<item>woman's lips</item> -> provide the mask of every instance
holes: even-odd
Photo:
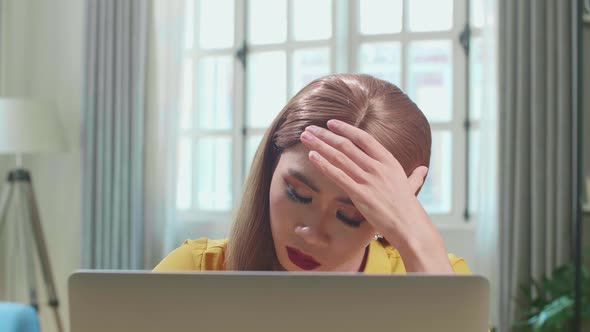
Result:
[[[286,246],[288,256],[291,262],[300,268],[306,270],[311,270],[316,268],[322,265],[312,257],[294,248]]]

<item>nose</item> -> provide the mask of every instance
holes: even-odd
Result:
[[[330,240],[330,236],[324,231],[320,227],[300,226],[296,226],[295,233],[303,239],[307,243],[314,246],[319,247],[325,247],[329,245]]]

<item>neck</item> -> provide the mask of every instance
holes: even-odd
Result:
[[[365,268],[367,259],[369,252],[369,248],[370,244],[365,247],[365,248],[360,254],[347,262],[337,267],[333,272],[363,272]]]

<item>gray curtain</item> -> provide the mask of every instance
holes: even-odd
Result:
[[[554,267],[570,260],[571,188],[571,149],[572,116],[571,78],[572,74],[571,11],[570,1],[552,0],[499,0],[500,33],[499,43],[500,69],[499,73],[500,119],[500,248],[501,262],[500,309],[501,331],[508,331],[515,320],[521,317],[518,308],[519,284],[534,278],[538,280],[543,274],[549,274]]]
[[[144,121],[148,20],[148,0],[86,0],[85,79],[83,119],[83,222],[82,265],[86,268],[133,269],[143,268],[143,195]]]

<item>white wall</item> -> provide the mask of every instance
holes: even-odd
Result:
[[[30,20],[30,16],[32,5],[36,0],[2,0],[2,16],[0,20],[1,29],[0,30],[0,96],[5,97],[22,97],[31,95],[31,60],[33,56],[33,44],[30,40],[35,28],[34,21]]]
[[[0,20],[2,26],[0,68],[2,75],[0,82],[0,96],[46,98],[56,102],[65,140],[69,150],[57,154],[25,157],[23,165],[31,170],[57,291],[61,306],[61,315],[66,331],[69,324],[68,314],[67,279],[70,273],[79,267],[81,253],[81,159],[80,155],[83,45],[84,23],[84,0],[4,0],[2,10],[5,15]],[[47,332],[56,331],[53,316],[47,305],[45,288],[41,286],[40,293],[42,331]],[[3,181],[7,171],[13,166],[14,160],[0,155],[0,175]]]
[[[30,35],[31,27],[22,25],[22,23],[28,9],[28,0],[24,0],[19,2],[12,0],[5,0],[0,3],[2,7],[0,22],[0,97],[6,97],[23,96],[29,94],[29,90],[27,83],[30,77],[26,64],[28,63],[27,59],[31,53],[28,47],[31,43],[26,43],[22,37]],[[0,239],[0,260],[0,299],[12,299],[12,295],[7,287],[7,281],[11,279],[8,272],[16,272],[6,254],[11,251],[12,245],[8,240],[9,236],[13,237],[11,225],[6,222],[3,227],[2,237]],[[4,183],[8,171],[11,165],[11,157],[6,155],[0,155],[0,174],[2,183]],[[7,217],[11,215],[10,208],[7,212]]]
[[[43,0],[34,2],[28,22],[36,22],[33,38],[34,48],[31,89],[35,97],[51,99],[56,102],[68,151],[52,155],[29,157],[24,162],[30,169],[32,174],[54,274],[64,325],[69,326],[68,318],[67,279],[70,273],[80,267],[81,247],[81,133],[82,77],[84,22],[84,0]],[[46,309],[41,312],[42,331],[46,332],[54,331],[54,321],[50,311]]]

